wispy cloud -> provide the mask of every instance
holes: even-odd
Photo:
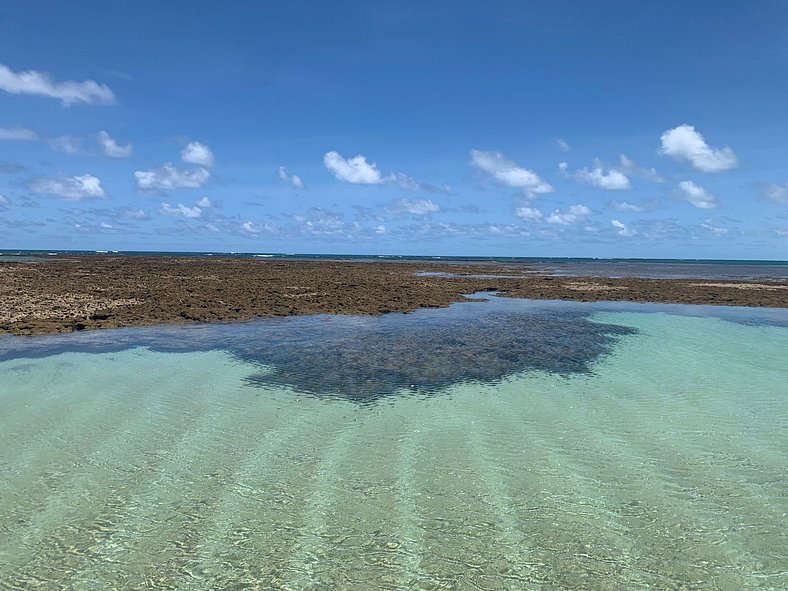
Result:
[[[566,140],[562,138],[555,138],[555,141],[556,145],[560,151],[565,152],[569,152],[570,150],[570,146]]]
[[[735,168],[738,164],[738,160],[733,150],[728,147],[716,148],[709,146],[702,135],[692,125],[684,124],[664,132],[661,137],[661,147],[660,152],[677,160],[689,163],[693,168],[705,172],[716,172]]]
[[[137,189],[144,193],[159,193],[181,188],[199,188],[207,183],[211,175],[209,171],[204,168],[190,169],[177,169],[173,164],[168,162],[155,169],[134,172],[135,181]]]
[[[48,73],[31,70],[15,72],[5,65],[0,63],[0,89],[11,94],[41,96],[59,99],[64,106],[69,106],[78,103],[101,105],[110,105],[116,102],[115,96],[112,90],[104,84],[100,84],[92,80],[86,80],[81,82],[73,81],[53,81]]]
[[[303,189],[304,185],[303,181],[300,176],[295,174],[291,174],[286,167],[280,166],[277,171],[280,179],[292,185],[293,188],[298,189]]]
[[[18,127],[6,128],[0,128],[0,140],[15,141],[36,141],[40,138],[37,133],[29,129],[17,126]]]
[[[554,188],[548,183],[540,178],[537,173],[522,167],[513,161],[506,158],[502,153],[489,151],[471,150],[471,164],[475,167],[489,175],[496,184],[521,190],[527,197],[534,197],[540,194],[553,192]]]
[[[614,227],[617,234],[626,237],[631,237],[637,235],[638,231],[628,226],[619,220],[615,219],[611,219],[611,225]]]
[[[122,146],[117,143],[115,139],[111,137],[109,133],[105,131],[100,131],[96,137],[98,143],[102,154],[108,157],[115,158],[126,158],[132,155],[133,149],[132,145],[129,143]]]
[[[28,184],[28,189],[36,193],[45,194],[67,201],[80,201],[88,199],[104,198],[106,194],[98,178],[89,174],[73,176],[69,176],[61,173],[52,177],[39,177],[31,180]]]
[[[404,198],[400,198],[392,201],[388,208],[390,212],[398,214],[416,215],[420,216],[440,212],[442,207],[431,200],[417,199],[413,200]]]
[[[597,188],[605,190],[627,190],[631,188],[631,184],[629,178],[620,170],[616,168],[605,168],[600,160],[596,160],[592,168],[583,168],[567,175],[580,182],[591,185]],[[560,170],[565,174],[568,167],[567,163],[563,162],[558,165]]]
[[[580,204],[570,206],[567,210],[563,211],[556,210],[546,218],[546,221],[551,224],[566,225],[571,225],[586,221],[585,220],[592,212],[587,206]]]
[[[681,181],[678,186],[679,197],[693,205],[695,207],[701,209],[713,209],[718,207],[718,202],[716,197],[701,186],[691,181]]]
[[[202,210],[198,206],[189,207],[179,202],[175,207],[166,202],[162,202],[158,211],[161,215],[173,217],[177,217],[178,216],[191,219],[198,218],[202,215]]]
[[[766,198],[777,203],[788,203],[788,183],[781,185],[772,183],[764,185],[763,193]]]

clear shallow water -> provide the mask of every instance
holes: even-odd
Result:
[[[518,311],[526,319],[508,331],[535,330],[558,349],[586,330],[586,348],[604,343],[590,358],[567,348],[568,367],[548,354],[540,364],[520,350],[494,374],[482,373],[454,382],[395,389],[371,398],[314,392],[320,382],[284,378],[301,367],[271,355],[268,365],[248,358],[262,347],[230,349],[230,335],[267,334],[269,343],[295,354],[294,340],[341,339],[328,318],[224,326],[220,335],[198,328],[80,334],[77,346],[60,339],[0,339],[5,355],[0,370],[0,588],[340,589],[788,589],[788,389],[786,312],[659,306],[623,306],[497,301],[376,319],[347,319],[367,328],[365,348],[400,346],[397,322],[439,327],[481,316],[493,334]],[[560,325],[552,335],[536,321],[540,316]],[[353,361],[344,360],[351,376],[364,373]],[[425,341],[417,341],[422,357],[431,356]],[[348,383],[327,375],[326,386]],[[284,374],[268,382],[251,376]]]

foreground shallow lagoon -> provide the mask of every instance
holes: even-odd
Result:
[[[132,329],[30,339],[0,338],[0,589],[590,589],[788,589],[788,311],[494,300],[380,318],[318,317],[217,326]]]

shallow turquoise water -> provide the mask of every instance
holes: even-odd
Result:
[[[788,589],[788,314],[783,311],[727,311],[731,321],[715,317],[716,310],[686,307],[580,306],[536,307],[536,314],[584,312],[592,322],[638,329],[617,334],[610,347],[577,365],[577,352],[567,350],[572,364],[500,368],[500,378],[471,379],[422,390],[415,383],[367,401],[344,395],[322,396],[308,389],[320,382],[255,379],[278,370],[226,348],[174,351],[133,345],[145,333],[121,331],[123,348],[111,333],[89,335],[76,352],[64,350],[64,339],[42,349],[6,339],[0,377],[0,589],[524,589],[547,590],[720,589]],[[452,310],[389,318],[383,323],[438,322]],[[242,335],[270,330],[262,323],[222,329]],[[189,329],[161,329],[168,339],[185,341]],[[462,313],[480,314],[488,304],[465,304]],[[316,319],[309,340],[319,339],[325,319]],[[297,327],[299,335],[311,325],[302,320],[271,330]],[[533,310],[533,304],[506,302],[507,310]],[[366,376],[351,364],[347,372]]]

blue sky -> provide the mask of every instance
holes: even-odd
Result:
[[[458,2],[70,2],[8,1],[0,19],[0,248],[189,250],[458,255],[728,258],[788,259],[788,3],[776,0],[753,2],[528,1]]]

